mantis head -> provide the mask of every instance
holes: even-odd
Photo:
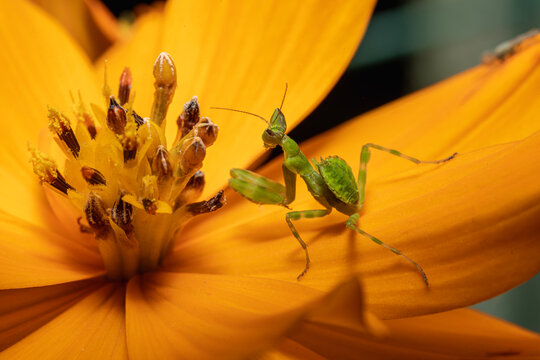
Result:
[[[286,123],[284,115],[279,108],[276,108],[271,118],[267,128],[263,133],[262,136],[263,141],[266,148],[273,148],[280,145],[286,130]]]
[[[270,121],[267,120],[261,116],[250,112],[235,109],[219,107],[211,107],[211,109],[215,109],[231,111],[247,114],[255,117],[259,118],[269,125],[265,130],[262,135],[263,142],[265,147],[270,149],[280,145],[285,134],[286,128],[286,122],[285,117],[281,110],[287,93],[288,84],[286,84],[283,98],[280,107],[275,109]]]

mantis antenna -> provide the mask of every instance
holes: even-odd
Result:
[[[246,114],[254,116],[261,119],[266,123],[269,124],[269,123],[266,119],[259,115],[249,112],[241,110],[233,109],[229,108],[217,107],[210,107],[210,109],[216,109],[232,111]]]
[[[242,113],[254,116],[261,119],[262,120],[269,125],[269,121],[262,117],[262,116],[249,112],[246,111],[229,108],[219,107],[210,107],[210,109],[215,109],[231,111]],[[285,89],[281,104],[280,105],[279,109],[281,112],[281,109],[284,103],[286,96],[288,88],[288,83],[285,84]]]
[[[282,107],[284,103],[284,102],[287,92],[288,87],[288,83],[285,84],[285,89],[283,97],[281,104],[279,108],[280,111]]]

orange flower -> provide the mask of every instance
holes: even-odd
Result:
[[[2,133],[2,196],[0,261],[0,357],[11,358],[217,358],[251,357],[277,344],[277,350],[262,355],[271,358],[430,358],[531,357],[540,355],[537,335],[469,310],[451,310],[486,299],[526,280],[540,270],[538,255],[538,189],[536,183],[540,170],[534,155],[540,140],[534,120],[540,47],[533,43],[507,61],[480,67],[348,123],[305,144],[302,149],[308,156],[338,154],[357,167],[360,143],[373,142],[397,148],[420,158],[433,159],[458,151],[459,157],[441,166],[416,166],[374,155],[369,167],[366,207],[360,221],[363,228],[395,246],[423,265],[433,286],[427,290],[418,274],[399,258],[344,229],[344,218],[339,213],[322,220],[300,222],[298,228],[310,247],[313,268],[299,284],[295,278],[305,259],[284,222],[284,209],[268,207],[259,209],[230,192],[228,205],[214,214],[201,216],[186,227],[157,271],[133,276],[127,281],[109,281],[95,239],[81,233],[76,220],[79,215],[65,199],[40,186],[27,161],[26,143],[42,139],[40,147],[57,159],[54,148],[42,133],[48,104],[68,115],[72,105],[69,91],[80,91],[85,103],[103,104],[99,89],[104,68],[99,60],[96,70],[60,27],[26,1],[0,3],[0,33],[4,46],[0,59],[4,86],[0,98],[7,130]],[[248,167],[261,155],[261,125],[236,114],[210,112],[209,106],[232,106],[264,114],[279,102],[284,82],[292,84],[284,110],[291,127],[316,106],[333,85],[351,57],[371,13],[373,2],[346,1],[335,4],[310,2],[299,8],[283,2],[244,3],[171,1],[163,12],[150,12],[140,19],[131,39],[114,46],[104,57],[109,59],[108,75],[118,77],[125,66],[130,67],[136,96],[132,107],[145,115],[150,114],[154,81],[151,66],[159,52],[168,51],[176,61],[178,85],[167,123],[167,139],[175,139],[175,119],[185,101],[198,94],[202,111],[220,125],[220,136],[205,158],[206,187],[202,198],[208,198],[225,184],[230,167]],[[313,208],[314,202],[300,185],[295,209]],[[279,179],[279,161],[273,161],[261,173]],[[387,320],[380,322],[367,310]]]
[[[38,5],[50,15],[60,22],[86,53],[91,60],[95,60],[100,55],[113,43],[121,37],[120,27],[114,17],[105,5],[98,0],[72,0],[68,1],[58,0],[29,0]]]

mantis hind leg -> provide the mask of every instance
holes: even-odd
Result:
[[[454,158],[458,153],[455,153],[448,157],[443,159],[432,161],[424,161],[407,155],[400,152],[396,150],[384,147],[376,144],[369,143],[362,146],[360,161],[360,166],[358,176],[358,184],[359,196],[358,209],[361,209],[363,205],[365,197],[365,188],[367,172],[367,164],[369,161],[371,153],[370,148],[375,149],[386,152],[390,154],[404,159],[412,162],[416,164],[439,164],[450,160]]]
[[[377,238],[367,233],[356,226],[356,224],[360,216],[357,212],[356,214],[351,215],[347,221],[346,224],[347,227],[354,230],[364,236],[368,238],[374,242],[380,245],[393,252],[393,253],[402,257],[411,263],[417,268],[421,275],[427,287],[429,287],[429,283],[426,275],[424,271],[420,265],[405,255],[400,251],[384,243]]]
[[[286,220],[289,227],[291,231],[304,250],[305,251],[306,263],[304,270],[296,277],[298,281],[306,274],[309,268],[310,264],[310,260],[308,252],[306,243],[302,240],[299,234],[293,224],[291,220],[298,220],[302,218],[316,218],[323,217],[327,215],[331,212],[331,209],[325,209],[323,210],[316,210],[294,211],[288,212],[286,215]]]

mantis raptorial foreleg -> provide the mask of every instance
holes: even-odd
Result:
[[[295,199],[296,181],[296,174],[290,170],[283,164],[283,175],[286,186],[280,184],[263,176],[257,174],[248,170],[238,169],[232,169],[229,183],[232,188],[250,201],[260,204],[270,204],[286,206]],[[297,278],[298,280],[308,271],[310,262],[309,255],[306,244],[301,238],[298,232],[291,221],[303,218],[316,218],[326,216],[331,212],[331,208],[328,209],[320,210],[292,211],[286,214],[286,221],[291,231],[304,250],[306,259],[306,264],[304,269]]]
[[[358,176],[358,186],[359,194],[358,211],[362,208],[364,202],[365,196],[365,190],[367,170],[367,164],[369,161],[371,153],[370,148],[376,149],[404,159],[412,162],[416,164],[437,164],[445,162],[451,160],[458,154],[456,153],[446,158],[440,160],[430,161],[423,161],[413,157],[407,155],[400,152],[396,150],[384,147],[376,144],[369,143],[362,146],[360,161],[360,166]]]
[[[330,209],[318,210],[293,211],[286,214],[286,220],[289,227],[291,231],[302,247],[304,249],[306,258],[306,264],[304,270],[297,276],[297,280],[300,280],[304,274],[309,270],[310,261],[307,246],[300,236],[293,224],[291,220],[298,220],[302,218],[316,218],[323,217],[331,213],[331,207]]]
[[[281,205],[285,207],[295,199],[296,181],[296,174],[292,172],[283,164],[283,175],[286,186],[251,171],[242,169],[230,169],[231,178],[228,183],[233,189],[252,202],[259,204]]]
[[[248,170],[238,169],[231,169],[231,178],[229,182],[230,187],[247,199],[258,204],[263,204],[284,205],[286,201],[286,188],[281,184],[262,176]]]

